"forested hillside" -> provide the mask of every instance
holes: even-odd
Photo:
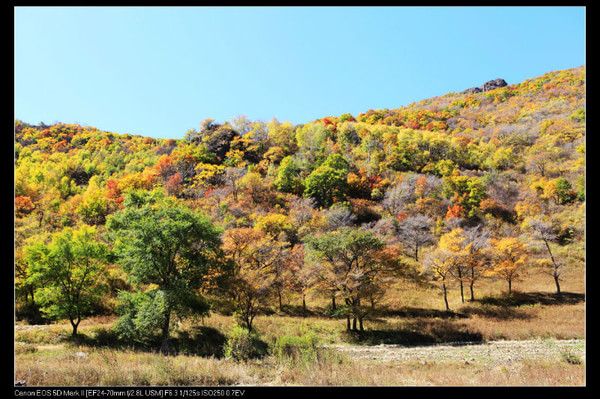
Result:
[[[31,125],[17,120],[15,128],[15,208],[17,317],[32,322],[68,318],[75,334],[80,321],[93,314],[119,314],[115,328],[119,336],[139,343],[159,335],[165,352],[175,318],[213,313],[234,314],[239,325],[250,331],[262,314],[294,309],[305,316],[316,310],[339,319],[339,329],[367,330],[370,319],[388,300],[401,280],[420,290],[434,287],[439,310],[451,309],[448,296],[460,296],[461,303],[478,299],[478,288],[484,281],[502,281],[500,296],[528,289],[517,284],[522,276],[539,274],[550,292],[561,293],[561,284],[568,284],[569,269],[581,272],[584,258],[585,174],[585,67],[548,73],[520,83],[480,92],[446,94],[396,109],[372,110],[356,115],[328,116],[300,126],[281,121],[259,122],[240,117],[226,123],[207,119],[179,139],[160,139],[101,131],[92,127],[67,124]]]

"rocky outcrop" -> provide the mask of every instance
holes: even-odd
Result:
[[[482,89],[478,87],[472,87],[474,88],[470,88],[462,92],[465,93],[478,93],[482,91]]]
[[[500,79],[497,79],[486,82],[483,86],[483,91],[487,91],[502,87],[507,86],[506,80],[498,78]]]
[[[470,88],[462,92],[465,93],[476,93],[483,92],[491,90],[502,87],[507,86],[506,80],[499,78],[498,79],[492,80],[485,83],[482,85],[483,86]]]

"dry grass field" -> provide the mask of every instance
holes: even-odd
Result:
[[[106,338],[115,317],[98,317],[84,320],[80,327],[82,338],[76,342],[70,339],[68,323],[39,326],[16,325],[16,380],[24,380],[29,385],[420,385],[585,385],[585,308],[583,270],[570,270],[565,276],[563,297],[559,299],[552,294],[552,281],[544,275],[533,275],[515,284],[518,291],[510,300],[502,294],[502,282],[484,281],[476,291],[478,301],[462,304],[456,288],[450,293],[452,313],[444,312],[440,293],[434,289],[424,289],[411,284],[401,284],[391,288],[381,305],[382,310],[366,323],[365,333],[348,335],[344,330],[345,321],[316,315],[305,317],[284,314],[258,315],[255,328],[270,348],[279,337],[311,334],[317,337],[319,344],[318,354],[310,360],[278,357],[271,352],[261,360],[237,361],[223,357],[221,352],[209,346],[222,345],[235,322],[231,316],[213,314],[202,321],[184,320],[178,322],[173,335],[182,349],[176,356],[163,356],[152,351],[114,345]],[[314,309],[327,303],[311,297],[308,306]],[[189,347],[196,347],[196,353],[190,353]]]
[[[17,379],[27,381],[28,385],[233,385],[446,385],[582,385],[584,381],[584,365],[580,362],[553,359],[529,359],[497,364],[491,358],[477,362],[459,361],[442,362],[404,361],[381,361],[354,359],[347,355],[331,351],[325,353],[315,362],[308,364],[293,364],[268,357],[259,361],[236,362],[232,360],[181,355],[174,357],[167,357],[157,354],[109,349],[90,349],[60,345],[39,345],[37,351],[20,353],[17,358]]]

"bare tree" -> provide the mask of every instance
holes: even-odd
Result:
[[[226,184],[231,188],[233,195],[234,201],[237,202],[238,198],[239,188],[237,183],[240,178],[244,176],[246,169],[239,167],[229,167],[225,169],[224,178]]]
[[[551,223],[543,221],[539,219],[533,219],[528,221],[527,228],[533,233],[533,237],[541,241],[550,259],[550,268],[549,272],[552,276],[555,283],[557,296],[561,294],[560,279],[562,272],[562,263],[557,260],[551,248],[550,244],[556,241],[557,236]]]
[[[424,215],[419,214],[411,216],[398,223],[397,230],[397,234],[401,241],[412,248],[412,255],[416,261],[419,261],[419,250],[422,246],[433,242],[433,235],[431,231],[433,224],[432,219]]]
[[[299,198],[301,197],[293,199],[290,205],[289,214],[292,220],[296,223],[301,225],[306,223],[312,219],[313,213],[315,209],[315,203],[313,199],[309,198]]]
[[[395,244],[399,242],[397,234],[397,221],[391,218],[384,218],[368,223],[363,224],[363,227],[370,229],[374,234],[383,239],[389,245]]]
[[[327,221],[328,227],[331,230],[335,230],[342,227],[352,226],[357,218],[348,207],[342,206],[334,206],[333,206],[325,212],[325,217]]]
[[[247,133],[252,130],[252,121],[251,121],[244,115],[239,115],[234,118],[231,122],[231,124],[235,131],[239,133],[241,135],[243,135]]]
[[[303,314],[305,317],[307,313],[306,295],[318,280],[320,272],[319,268],[309,262],[305,262],[305,253],[303,244],[297,244],[288,251],[287,261],[290,278],[288,280],[289,285],[292,290],[301,295]]]
[[[415,201],[414,192],[414,179],[409,178],[388,189],[385,193],[384,198],[382,203],[384,208],[392,215],[396,215],[402,211],[409,204]]]
[[[290,221],[297,230],[297,236],[301,239],[311,232],[312,228],[310,222],[317,211],[314,209],[315,203],[311,198],[296,198],[291,201],[289,208],[289,217]]]

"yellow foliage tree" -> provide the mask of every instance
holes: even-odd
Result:
[[[259,230],[266,234],[275,239],[279,237],[281,233],[288,234],[292,229],[292,225],[289,221],[287,216],[282,214],[276,213],[269,213],[263,216],[259,216],[256,221],[255,227]]]
[[[451,276],[450,271],[454,265],[454,255],[448,250],[437,248],[425,258],[425,268],[432,276],[434,280],[441,283],[446,312],[450,310],[447,295],[448,285],[448,281]]]
[[[236,311],[236,316],[239,322],[247,329],[251,331],[253,327],[253,321],[261,304],[266,304],[266,300],[278,285],[277,274],[272,272],[281,262],[284,250],[281,242],[274,240],[259,230],[250,228],[236,228],[227,230],[223,236],[223,249],[228,260],[232,261],[234,266],[229,286],[231,295]]]
[[[512,283],[522,275],[527,264],[527,259],[529,252],[526,245],[517,237],[506,237],[492,240],[492,247],[494,251],[494,257],[496,261],[490,271],[490,274],[499,276],[505,280],[508,284],[508,294],[512,294]]]
[[[441,236],[439,243],[439,248],[446,251],[449,256],[447,260],[451,264],[448,270],[451,276],[455,278],[459,283],[461,296],[461,301],[465,303],[464,294],[464,283],[467,277],[468,258],[471,244],[467,242],[463,228],[456,228]]]

